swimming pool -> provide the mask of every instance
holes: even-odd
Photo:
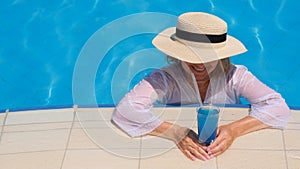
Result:
[[[202,11],[216,14],[228,22],[229,33],[244,42],[249,51],[242,55],[233,57],[232,61],[237,64],[244,64],[259,78],[265,83],[282,94],[290,106],[300,106],[298,87],[300,83],[300,63],[298,58],[300,33],[300,18],[296,16],[300,6],[300,2],[296,0],[273,0],[271,6],[269,1],[242,0],[227,1],[217,0],[180,1],[175,3],[170,0],[142,0],[138,3],[134,0],[125,0],[103,1],[98,0],[82,1],[61,0],[47,1],[37,1],[10,0],[1,2],[0,9],[0,65],[0,110],[11,109],[44,108],[66,106],[77,104],[86,106],[95,104],[110,105],[114,104],[145,75],[155,68],[161,67],[166,64],[162,54],[153,48],[151,40],[156,34],[167,27],[176,25],[176,16],[184,12],[191,11]]]

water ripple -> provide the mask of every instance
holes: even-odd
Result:
[[[281,2],[280,6],[275,15],[275,23],[278,28],[279,29],[286,32],[287,30],[286,29],[282,27],[281,23],[279,21],[279,16],[282,10],[285,6],[286,0],[285,0],[281,1]]]
[[[211,6],[211,10],[214,11],[215,10],[215,6],[212,0],[209,0],[209,2]]]
[[[257,10],[255,6],[254,5],[253,0],[248,0],[250,6],[252,10],[257,12]]]
[[[63,2],[59,5],[62,6],[63,6],[68,3],[68,0],[63,0]]]
[[[253,30],[253,31],[255,34],[255,36],[260,47],[260,52],[261,54],[264,50],[264,47],[262,42],[260,38],[259,29],[258,27],[254,27]]]
[[[95,0],[95,1],[92,8],[88,13],[92,13],[97,7],[99,3],[99,0]]]
[[[54,71],[51,65],[50,64],[46,64],[48,65],[45,65],[46,71],[46,73],[48,73],[50,77],[50,83],[48,87],[48,93],[47,98],[45,98],[46,103],[48,104],[50,103],[50,99],[52,98],[53,87],[54,88],[57,82],[57,77],[58,77],[56,73]]]
[[[11,3],[12,7],[14,5],[18,5],[16,4],[22,3],[23,0],[16,0]]]
[[[34,12],[33,12],[31,16],[27,22],[26,21],[25,25],[30,25],[31,23],[32,22],[42,13],[44,12],[43,9],[39,8]]]
[[[29,50],[30,49],[28,43],[28,38],[26,37],[25,36],[22,40],[22,45],[25,50]]]

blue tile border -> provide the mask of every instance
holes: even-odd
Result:
[[[300,110],[300,106],[289,106],[291,110]]]
[[[58,109],[71,108],[74,106],[72,105],[57,105],[53,106],[42,106],[30,107],[20,108],[16,108],[8,109],[10,113],[11,112],[25,111],[36,110],[43,110],[54,109]],[[4,113],[7,111],[5,110],[0,110],[0,113]]]
[[[55,106],[42,106],[23,108],[15,108],[9,109],[9,112],[28,111],[33,110],[38,110],[57,109],[72,108],[75,106],[73,105],[57,105]],[[78,105],[78,108],[111,108],[116,106],[113,104],[100,104],[98,105]],[[250,108],[250,105],[248,104],[225,104],[224,107],[243,108]],[[199,105],[186,105],[174,104],[172,105],[155,105],[155,107],[194,107]],[[300,110],[300,106],[289,106],[291,110]],[[0,113],[4,113],[7,111],[4,109],[0,109]]]
[[[97,105],[78,105],[78,108],[99,108],[97,107],[101,108],[99,107],[108,108],[114,107],[117,105],[111,104],[99,104]]]

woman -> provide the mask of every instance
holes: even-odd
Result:
[[[199,12],[193,12],[179,15],[176,28],[168,28],[155,37],[153,41],[154,46],[172,59],[174,63],[159,70],[155,71],[145,78],[132,90],[123,98],[116,108],[112,118],[113,122],[133,137],[144,135],[153,135],[162,137],[173,140],[181,151],[192,160],[208,160],[221,154],[228,149],[235,139],[240,136],[250,132],[270,127],[275,128],[283,128],[287,122],[290,115],[290,111],[283,98],[276,92],[265,85],[249,72],[246,67],[238,65],[234,65],[230,63],[229,57],[246,52],[246,48],[239,40],[227,35],[227,24],[221,19],[216,16],[210,14]],[[158,101],[167,104],[234,104],[239,103],[240,96],[246,98],[251,104],[251,110],[249,115],[239,120],[226,125],[219,126],[216,140],[212,144],[207,147],[198,143],[196,134],[191,129],[167,122],[162,120],[152,114],[151,109],[154,102]]]

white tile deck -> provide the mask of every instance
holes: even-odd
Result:
[[[221,169],[264,169],[268,168],[273,169],[285,169],[287,168],[285,156],[284,151],[260,150],[227,150],[225,153],[218,157],[218,168]]]
[[[198,161],[191,161],[184,156],[179,149],[172,149],[168,151],[159,155],[147,158],[141,158],[140,167],[142,169],[185,169],[183,168],[190,169],[216,169],[217,167],[216,159],[212,159],[212,160],[206,162]],[[166,150],[161,150],[162,152]]]
[[[3,132],[5,123],[6,123],[6,120],[8,113],[4,112],[5,113],[1,113],[0,116],[0,143],[1,141]]]
[[[288,169],[299,169],[300,167],[300,150],[296,151],[287,151],[286,155],[287,157],[287,161]]]
[[[60,169],[62,162],[64,154],[64,151],[44,151],[40,152],[22,153],[0,155],[0,168],[3,169]]]
[[[0,147],[0,155],[6,154],[21,153],[32,152],[49,151],[60,150],[64,150],[67,144],[69,130],[51,130],[41,131],[35,132],[37,131],[30,132],[32,131],[24,132],[11,132],[7,133],[5,132],[3,133],[1,142]]]
[[[166,140],[156,137],[148,136],[140,138],[131,138],[110,123],[110,119],[113,108],[103,108],[99,109],[76,109],[77,117],[74,116],[74,109],[43,110],[39,111],[10,112],[5,121],[5,114],[0,114],[0,126],[3,130],[0,142],[0,169],[35,169],[39,168],[48,169],[96,169],[100,168],[117,169],[123,168],[136,169],[164,169],[168,168],[177,169],[187,168],[192,169],[241,169],[263,168],[282,169],[299,169],[300,165],[300,111],[292,111],[292,117],[285,130],[268,129],[255,132],[248,134],[237,139],[229,149],[222,155],[206,162],[198,161],[193,162],[187,159],[177,148],[172,141]],[[154,113],[169,121],[174,121],[179,124],[197,130],[195,114],[190,112],[195,112],[195,108],[176,108],[168,107],[166,108],[155,108]],[[225,124],[243,117],[248,114],[248,110],[243,108],[225,108],[220,119],[220,124]]]
[[[30,124],[49,123],[65,122],[69,122],[72,121],[73,117],[73,114],[74,110],[72,109],[55,109],[53,110],[37,110],[29,111],[17,112],[9,113],[6,120],[6,125],[11,125]]]
[[[101,150],[68,150],[63,164],[63,169],[121,169],[125,168],[132,169],[138,169],[139,167],[139,159],[120,157],[114,154]],[[122,151],[127,151],[126,149]]]
[[[0,126],[2,127],[4,124],[6,114],[5,113],[1,113],[0,116]]]

